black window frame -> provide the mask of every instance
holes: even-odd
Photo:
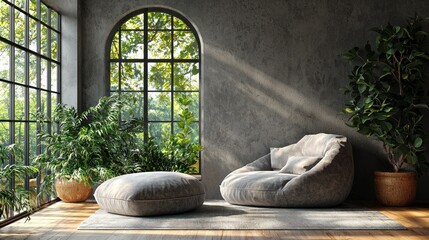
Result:
[[[129,14],[119,21],[111,32],[107,46],[108,65],[107,70],[108,88],[109,94],[118,93],[144,93],[144,113],[143,117],[144,131],[144,141],[147,142],[149,131],[149,123],[170,123],[171,134],[174,134],[174,124],[178,122],[178,121],[174,119],[174,93],[198,93],[198,120],[194,121],[194,123],[198,123],[198,140],[201,145],[201,82],[202,76],[201,71],[202,67],[201,60],[201,43],[199,35],[191,22],[187,18],[172,10],[158,7],[151,7],[138,10]],[[198,90],[174,90],[174,63],[194,63],[198,64]],[[153,121],[148,119],[148,93],[157,93],[159,92],[166,92],[171,93],[170,120],[168,121]],[[144,58],[127,59],[122,58],[121,50],[121,33],[124,31],[144,31]],[[121,63],[144,63],[144,89],[139,91],[135,90],[121,90]],[[171,33],[170,57],[167,59],[152,59],[148,58],[148,31],[162,31]],[[198,46],[198,59],[178,59],[174,58],[174,31],[184,31],[192,33],[194,36]],[[148,81],[149,77],[148,64],[158,62],[171,63],[170,90],[148,90]],[[170,23],[171,25],[169,29],[148,29],[148,19],[147,17],[149,12],[158,12],[165,13],[170,15]],[[122,25],[132,18],[140,14],[144,14],[144,24],[143,29],[121,29]],[[111,63],[118,63],[118,90],[111,90]],[[111,49],[114,37],[117,32],[119,32],[119,46],[118,59],[111,59]],[[173,21],[175,17],[184,22],[189,29],[174,29]],[[198,174],[201,174],[201,154],[200,154],[198,166]]]
[[[9,74],[8,79],[4,79],[0,78],[0,83],[5,83],[9,85],[9,97],[10,103],[8,111],[9,115],[9,119],[0,119],[0,124],[9,124],[9,139],[7,144],[16,144],[18,140],[14,137],[17,124],[24,124],[23,165],[31,165],[30,147],[30,124],[35,126],[36,134],[40,132],[42,126],[35,120],[30,117],[30,90],[36,91],[36,109],[39,111],[42,105],[42,101],[46,101],[45,112],[47,117],[51,120],[51,114],[55,104],[61,103],[61,14],[56,10],[51,7],[40,0],[24,0],[25,6],[22,8],[16,5],[14,0],[0,0],[2,4],[9,5],[9,37],[0,36],[0,43],[9,45]],[[24,68],[24,82],[17,82],[15,74],[15,48],[23,51],[25,55]],[[24,36],[24,45],[15,42],[15,13],[24,14],[25,19]],[[23,119],[15,119],[15,102],[16,98],[15,91],[16,85],[24,89],[24,115]],[[9,209],[10,218],[0,219],[0,227],[5,225],[28,214],[27,212],[18,213],[14,213],[12,209]],[[36,50],[30,49],[30,20],[36,23],[37,27],[36,34]],[[36,68],[35,72],[36,82],[36,86],[30,84],[30,56],[36,57]],[[42,26],[47,32],[46,52],[42,52]],[[46,62],[46,87],[42,87],[42,62]],[[52,77],[53,64],[56,64],[56,90],[52,88]],[[56,33],[56,56],[52,56],[52,35]],[[35,156],[45,151],[40,145],[39,139],[35,140],[36,149]],[[30,190],[30,180],[28,176],[24,180],[24,190]],[[36,3],[36,15],[31,15],[30,2]],[[9,184],[9,189],[14,190],[16,186],[15,178],[11,178]],[[45,121],[48,132],[52,131],[54,124],[50,121]],[[41,180],[39,176],[36,180],[36,190],[38,194],[40,190]],[[47,22],[42,20],[42,6],[46,11]],[[53,200],[53,198],[48,198],[43,202],[38,202],[38,207]],[[56,23],[50,21],[52,12],[56,12]],[[12,156],[9,160],[9,164],[15,164],[15,160]],[[56,101],[52,102],[54,96],[56,96]],[[47,96],[43,100],[41,96]]]

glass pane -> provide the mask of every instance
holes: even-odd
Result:
[[[169,123],[148,123],[148,125],[149,137],[150,137],[158,144],[164,142],[161,140],[168,138],[171,134],[171,124]]]
[[[15,6],[16,6],[25,11],[26,0],[15,0],[15,4],[14,2]]]
[[[144,90],[144,63],[122,63],[121,66],[121,90],[140,90],[140,91]]]
[[[29,156],[30,162],[37,154],[37,124],[35,123],[29,123],[29,139],[28,137],[29,145]],[[31,176],[29,180],[29,187],[31,192],[30,196],[31,196],[30,202],[31,200],[32,204],[37,204],[37,181],[36,176]]]
[[[15,43],[16,43],[22,46],[25,46],[25,14],[15,9]]]
[[[148,58],[151,59],[167,59],[171,58],[171,33],[169,32],[153,31],[149,31],[148,34]]]
[[[52,93],[51,94],[51,118],[54,115],[55,109],[58,103],[58,94]]]
[[[119,32],[120,31],[116,32],[112,40],[110,55],[110,58],[113,59],[119,59]]]
[[[9,142],[9,122],[0,122],[0,144],[3,145],[3,146],[8,144]]]
[[[142,31],[122,31],[121,34],[121,57],[124,59],[140,59],[144,58],[144,32]]]
[[[173,18],[174,29],[182,30],[185,29],[189,29],[189,28],[181,19],[174,17]]]
[[[199,72],[198,63],[175,63],[174,66],[174,89],[177,90],[198,90],[199,88]]]
[[[57,60],[58,58],[58,33],[51,31],[51,57],[53,60]]]
[[[48,116],[48,110],[47,106],[49,101],[48,100],[48,96],[47,92],[43,91],[40,91],[41,100],[40,103],[40,111],[44,114],[46,115],[44,116]]]
[[[41,8],[41,19],[44,23],[48,24],[48,7],[43,3],[42,2],[40,6]]]
[[[52,133],[58,133],[59,129],[59,124],[55,122],[53,123],[52,124]],[[55,108],[53,111],[54,113]]]
[[[140,14],[131,18],[121,26],[121,29],[133,29],[131,30],[138,29],[144,29],[144,14]]]
[[[51,27],[52,27],[57,30],[58,30],[58,25],[59,27],[58,21],[59,23],[58,13],[55,11],[51,9]]]
[[[38,111],[37,100],[37,91],[35,89],[31,89],[30,87],[29,92],[29,116],[30,120],[35,120],[35,115]]]
[[[44,59],[41,59],[41,88],[43,89],[47,89],[48,83],[48,72],[49,70],[48,65],[48,61]]]
[[[148,15],[148,28],[151,29],[170,29],[171,27],[171,15],[167,14],[168,13],[156,12],[149,12]]]
[[[29,10],[30,14],[36,17],[38,17],[37,14],[37,0],[30,0],[29,5]]]
[[[15,143],[20,150],[22,151],[24,150],[25,140],[25,123],[23,122],[15,122]],[[24,161],[23,156],[22,154],[16,154],[15,157],[15,163],[19,164],[20,165],[24,165]],[[22,185],[22,181],[21,179],[21,183]]]
[[[48,132],[48,125],[46,122],[45,124],[41,124],[41,131],[46,132]],[[41,148],[42,148],[41,150],[42,152],[46,152],[46,146],[44,143]]]
[[[10,80],[10,56],[10,46],[7,44],[0,41],[0,78],[6,80]]]
[[[151,90],[171,90],[171,64],[169,63],[164,63],[158,62],[160,63],[149,63],[148,66],[149,70],[148,81],[148,89]]]
[[[35,206],[36,208],[38,204],[37,193],[37,176],[30,176],[29,180],[29,184],[30,200],[30,205],[34,208]]]
[[[10,84],[2,82],[0,82],[0,90],[2,94],[0,94],[0,120],[6,120],[10,119],[9,114],[10,104],[11,104],[9,95],[10,89]]]
[[[25,120],[25,87],[15,85],[15,120]]]
[[[171,94],[168,92],[152,92],[148,93],[148,120],[151,121],[170,121],[171,119]]]
[[[20,50],[16,48],[15,49],[15,82],[21,83],[24,84],[25,82],[25,60],[26,54],[25,56],[25,51]]]
[[[29,85],[36,87],[37,87],[37,58],[35,55],[31,54],[29,54]]]
[[[29,136],[30,150],[29,154],[30,158],[31,159],[36,156],[37,150],[37,124],[35,123],[29,123]]]
[[[58,68],[57,64],[53,63],[51,63],[51,90],[54,91],[58,91]]]
[[[37,52],[37,41],[38,43],[37,32],[38,22],[35,20],[31,18],[29,20],[29,46],[30,50]]]
[[[40,43],[41,47],[41,54],[47,56],[49,56],[48,53],[49,48],[48,43],[48,37],[49,31],[47,27],[43,25],[41,25],[41,39]]]
[[[119,63],[110,63],[110,89],[113,91],[117,91],[119,88]]]
[[[25,123],[23,122],[15,122],[15,141],[16,147],[22,151],[24,151],[25,139]],[[16,175],[18,176],[15,176],[15,189],[20,188],[24,188],[24,185],[25,177],[20,175]],[[24,155],[22,154],[15,154],[15,164],[18,165],[24,165]]]
[[[174,58],[177,59],[197,59],[199,58],[198,53],[198,46],[197,41],[194,34],[192,32],[184,31],[175,31],[174,34]]]
[[[196,119],[193,120],[198,121],[199,117],[199,93],[197,92],[189,93],[178,92],[174,93],[174,120],[176,121],[180,120],[179,113],[180,115],[185,106],[181,103],[180,99],[183,98],[187,101],[190,101],[190,104],[188,105],[188,109],[192,112],[195,118]]]
[[[134,93],[121,93],[121,95],[127,95],[130,97],[134,98],[133,102],[125,106],[122,113],[121,118],[125,121],[129,120],[133,118],[143,118],[144,114],[144,93],[136,92],[132,92]]]
[[[6,3],[2,1],[0,1],[0,36],[7,39],[10,39],[10,6]]]
[[[190,136],[192,140],[193,143],[199,143],[199,123],[195,122],[190,125]],[[175,122],[174,125],[174,132],[177,133],[183,130],[181,129],[180,129],[177,122]]]

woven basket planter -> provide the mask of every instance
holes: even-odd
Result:
[[[415,199],[416,195],[416,191],[417,179],[415,172],[375,172],[375,177],[374,181],[375,185],[375,191],[377,200],[384,205],[389,206],[407,206],[413,203]]]
[[[86,186],[84,183],[75,181],[71,181],[62,179],[57,179],[55,183],[55,187],[57,195],[63,202],[74,203],[83,202],[87,200],[91,194],[92,193],[92,189],[90,186]]]

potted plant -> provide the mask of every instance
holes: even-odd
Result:
[[[43,132],[39,135],[42,146],[47,150],[35,158],[35,162],[42,168],[48,169],[51,173],[46,175],[42,184],[42,194],[51,195],[55,192],[60,199],[66,202],[83,202],[91,195],[93,184],[116,175],[114,171],[119,171],[130,150],[129,146],[135,139],[133,132],[137,131],[139,124],[135,119],[121,124],[120,117],[122,108],[127,101],[124,97],[120,98],[118,94],[107,97],[101,98],[98,104],[79,114],[75,108],[59,104],[56,108],[52,119],[52,123],[58,123],[60,130],[56,132]],[[45,116],[39,115],[37,119],[40,124],[47,120]]]
[[[408,21],[405,26],[395,26],[388,24],[383,27],[373,29],[377,34],[374,47],[368,42],[363,49],[356,47],[343,54],[344,58],[357,64],[349,75],[350,83],[345,93],[351,97],[350,102],[346,104],[343,110],[349,117],[346,124],[364,135],[372,136],[382,142],[386,157],[392,167],[393,172],[375,172],[375,179],[376,197],[383,204],[393,206],[403,206],[412,203],[415,197],[416,189],[416,173],[421,174],[427,170],[428,163],[424,155],[426,136],[423,127],[424,110],[428,108],[427,101],[427,85],[423,70],[429,58],[423,47],[424,40],[427,33],[422,30],[422,19],[417,16]]]
[[[56,107],[52,122],[59,124],[60,132],[44,132],[40,134],[41,144],[47,150],[34,159],[41,169],[46,168],[52,173],[45,176],[42,182],[42,195],[51,195],[56,193],[61,200],[68,202],[78,202],[85,201],[90,195],[92,191],[91,186],[109,178],[124,174],[146,171],[178,171],[188,173],[195,173],[194,165],[198,159],[201,148],[199,144],[192,142],[191,125],[196,120],[188,108],[190,103],[189,99],[183,98],[179,99],[180,103],[184,106],[179,115],[178,132],[172,135],[166,134],[159,145],[150,138],[146,144],[137,138],[138,134],[144,131],[142,119],[135,118],[134,109],[129,107],[138,99],[129,95],[114,95],[101,98],[98,104],[79,114],[75,109],[61,104]],[[46,117],[40,114],[36,117],[41,125],[46,121]],[[125,120],[120,118],[126,114]]]
[[[21,186],[16,186],[14,190],[10,190],[7,188],[8,184],[11,179],[19,176],[23,177],[33,175],[37,173],[37,168],[30,166],[26,166],[14,164],[8,164],[10,157],[22,156],[22,153],[18,147],[14,144],[6,146],[0,146],[0,160],[1,164],[0,171],[0,218],[5,218],[9,217],[9,209],[18,212],[25,211],[30,213],[33,209],[30,199],[30,191],[26,190]],[[28,221],[30,218],[28,214],[27,219]]]

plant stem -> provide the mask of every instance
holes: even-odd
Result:
[[[383,147],[385,153],[386,153],[388,160],[393,167],[395,172],[398,172],[401,166],[402,166],[403,160],[403,156],[402,154],[398,162],[396,161],[395,160],[395,159],[392,148],[389,146],[384,144]]]

